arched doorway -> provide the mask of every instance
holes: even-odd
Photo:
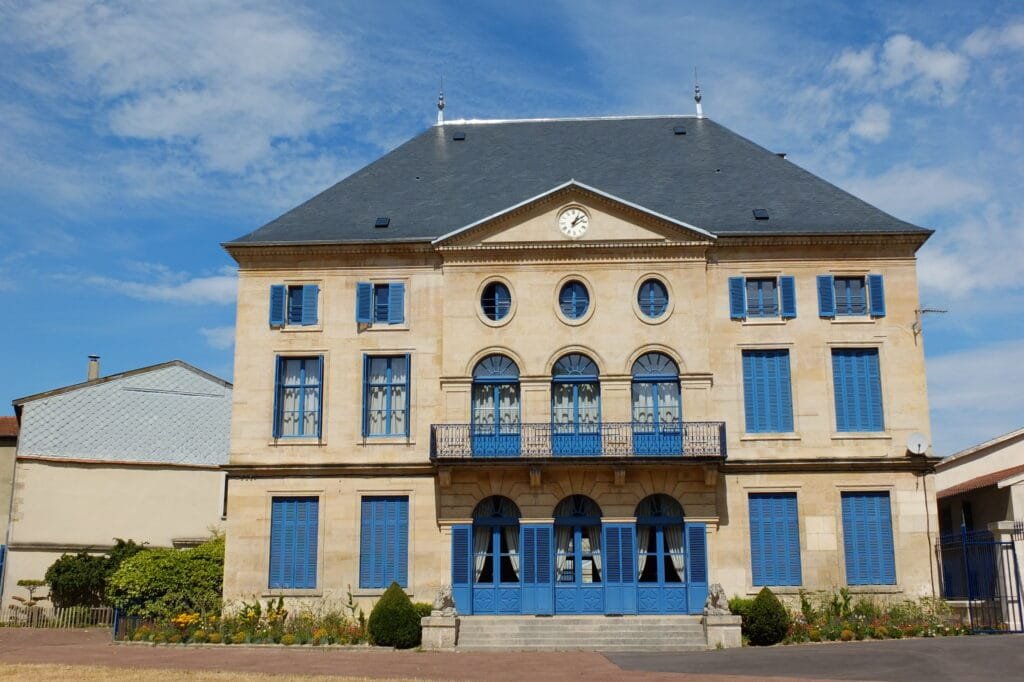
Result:
[[[592,359],[580,353],[570,353],[563,356],[555,363],[552,373],[552,446],[554,454],[560,456],[580,456],[601,455],[601,422],[599,369]]]
[[[604,613],[601,508],[590,498],[583,495],[572,495],[562,500],[554,509],[555,553],[555,613]]]
[[[687,613],[686,582],[686,562],[684,540],[684,512],[680,503],[668,495],[656,494],[647,497],[638,504],[635,513],[637,520],[637,540],[638,606],[640,613]]]
[[[487,356],[477,364],[473,371],[472,404],[472,452],[475,457],[494,457],[517,456],[520,451],[520,433],[521,429],[519,369],[514,361],[504,355],[497,354]]]
[[[502,496],[491,496],[481,501],[474,509],[472,547],[473,612],[481,614],[492,613],[519,613],[521,609],[520,584],[520,510],[512,500]]]
[[[636,455],[677,455],[682,453],[682,419],[678,365],[664,353],[651,352],[643,355],[634,362],[632,369],[632,402],[633,442]]]

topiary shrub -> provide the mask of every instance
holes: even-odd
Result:
[[[788,613],[783,605],[768,587],[763,587],[754,600],[748,612],[747,635],[752,645],[759,646],[769,646],[781,642],[786,635],[790,621]]]
[[[728,600],[728,606],[731,614],[741,616],[741,632],[744,637],[749,637],[748,629],[749,613],[755,599],[736,596]]]
[[[369,634],[374,644],[382,646],[389,646],[402,649],[417,647],[421,640],[420,616],[404,591],[397,583],[393,582],[373,608],[368,623]]]

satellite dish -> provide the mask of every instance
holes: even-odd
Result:
[[[918,455],[924,455],[929,445],[927,436],[920,432],[912,432],[907,439],[907,450],[912,453]]]

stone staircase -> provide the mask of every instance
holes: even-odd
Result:
[[[468,651],[499,650],[547,651],[660,652],[703,650],[707,648],[701,616],[594,616],[460,616],[457,650]]]

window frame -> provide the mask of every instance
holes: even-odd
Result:
[[[866,275],[833,275],[833,291],[835,314],[836,318],[868,317],[870,313],[870,308],[868,286],[868,279]],[[860,286],[860,297],[859,301],[854,300],[848,283],[859,280]],[[859,313],[853,308],[858,304],[862,309]],[[840,287],[842,282],[846,290],[841,293]]]
[[[778,276],[749,276],[744,278],[745,299],[746,305],[745,311],[747,319],[776,319],[781,318],[780,282]],[[758,300],[756,305],[752,305],[751,284],[761,285],[770,282],[772,287],[773,300],[770,304],[765,301],[763,287],[758,286],[756,290]],[[770,307],[774,305],[774,311]]]
[[[304,355],[292,355],[278,354],[275,358],[275,379],[272,422],[272,437],[276,440],[320,440],[323,434],[325,358],[324,354]],[[287,435],[283,433],[284,421],[284,394],[287,389],[297,389],[299,393],[299,433]],[[317,424],[316,433],[310,434],[303,433],[306,413],[313,410],[305,410],[306,392],[315,388],[318,392],[317,409]],[[300,361],[300,383],[296,385],[285,385],[284,380],[284,369],[288,361]],[[306,383],[306,362],[317,359],[319,374],[318,383],[314,385]]]
[[[362,356],[364,361],[363,378],[363,398],[362,413],[363,437],[367,439],[390,438],[410,438],[411,428],[411,353],[366,353]],[[387,428],[385,433],[370,433],[370,394],[371,388],[379,386],[383,387],[386,395],[385,417]],[[399,386],[405,386],[405,403],[404,407],[405,425],[404,432],[397,432],[392,429],[395,410],[392,404],[393,389]],[[387,359],[386,379],[383,384],[370,384],[370,372],[372,360]],[[393,383],[392,378],[392,371],[391,362],[397,359],[404,359],[405,365],[405,380],[403,384]]]

